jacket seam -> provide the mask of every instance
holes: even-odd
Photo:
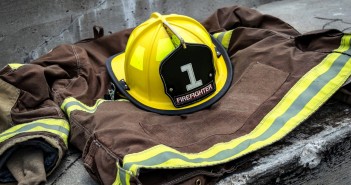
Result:
[[[92,133],[81,124],[73,117],[71,117],[70,120],[71,123],[75,125],[84,130],[84,133],[89,135],[89,137]]]

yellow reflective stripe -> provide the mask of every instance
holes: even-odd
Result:
[[[217,32],[219,33],[214,33],[213,36],[214,38],[218,39],[219,35],[223,33],[224,32]]]
[[[40,132],[47,132],[60,136],[60,137],[64,142],[67,146],[69,131],[70,130],[69,125],[67,121],[63,119],[41,119],[35,121],[18,125],[16,125],[6,130],[0,134],[0,143],[5,141],[6,140],[15,136],[23,133]]]
[[[117,165],[117,172],[115,182],[114,181],[113,185],[130,185],[130,181],[129,181],[131,177],[131,172],[124,170],[126,169],[121,168],[118,162],[116,163]]]
[[[347,38],[351,37],[350,35],[351,33],[348,34],[345,34],[341,41],[341,45],[338,49],[334,50],[337,52],[349,54],[350,50],[349,48],[351,44],[351,42],[350,44],[351,40]]]
[[[8,64],[8,66],[13,70],[18,69],[18,68],[23,66],[25,64],[14,63]]]
[[[225,32],[225,33],[223,37],[222,42],[221,42],[225,49],[226,47],[227,51],[229,46],[230,41],[233,31],[234,30],[232,30]]]
[[[225,49],[228,49],[230,41],[233,31],[234,30],[228,30],[230,31],[221,32],[213,34],[214,38],[216,38],[222,45]]]
[[[130,154],[124,157],[123,169],[132,174],[137,175],[140,168],[156,169],[159,168],[175,168],[200,167],[219,164],[230,161],[268,145],[282,138],[314,112],[347,80],[351,73],[351,60],[349,56],[341,53],[348,53],[351,51],[350,44],[351,35],[344,34],[340,47],[326,57],[323,61],[308,72],[295,84],[275,107],[271,110],[251,133],[241,137],[225,143],[219,143],[204,151],[196,154],[183,153],[164,145],[159,145],[138,153]]]
[[[90,106],[86,105],[83,103],[72,97],[65,99],[61,106],[61,109],[65,112],[68,117],[70,117],[71,112],[77,110],[84,111],[90,113],[94,113],[97,109],[98,106],[102,103],[107,101],[108,100],[98,99],[96,102],[94,106]]]

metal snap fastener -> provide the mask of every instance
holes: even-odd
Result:
[[[201,185],[202,184],[200,179],[197,179],[195,182],[196,185]]]

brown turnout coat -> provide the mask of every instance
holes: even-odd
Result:
[[[322,30],[301,34],[288,24],[274,17],[243,7],[234,6],[220,9],[203,22],[206,29],[217,36],[225,46],[234,68],[233,82],[227,94],[208,109],[186,115],[174,116],[165,116],[141,110],[128,101],[117,101],[103,100],[108,91],[111,82],[105,68],[105,60],[112,55],[124,51],[131,29],[124,30],[107,36],[81,41],[77,43],[60,45],[47,54],[32,62],[24,65],[10,64],[0,71],[0,182],[10,182],[14,180],[5,163],[20,146],[35,146],[43,151],[46,173],[50,174],[60,161],[66,150],[69,143],[83,152],[84,165],[92,177],[100,184],[126,183],[161,184],[165,183],[172,184],[180,183],[191,184],[198,182],[205,184],[212,184],[225,174],[233,171],[229,162],[246,154],[268,145],[282,138],[307,118],[344,84],[350,74],[350,57],[349,36],[337,30]],[[230,32],[230,38],[224,34]]]

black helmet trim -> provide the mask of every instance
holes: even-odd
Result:
[[[173,110],[166,110],[156,109],[145,105],[141,103],[132,97],[127,91],[125,87],[126,84],[125,84],[123,79],[117,79],[113,72],[112,67],[112,60],[117,56],[123,53],[119,53],[108,58],[106,62],[106,64],[107,70],[113,82],[116,86],[119,92],[124,96],[131,102],[139,108],[147,111],[156,113],[164,115],[177,115],[188,114],[199,111],[208,107],[216,102],[225,95],[225,94],[229,89],[231,85],[233,77],[234,70],[232,64],[228,55],[226,51],[222,45],[211,35],[210,35],[213,43],[215,44],[216,48],[221,54],[224,59],[225,63],[227,67],[227,78],[225,83],[222,89],[213,97],[209,100],[205,102],[202,104],[189,108],[185,109]]]

